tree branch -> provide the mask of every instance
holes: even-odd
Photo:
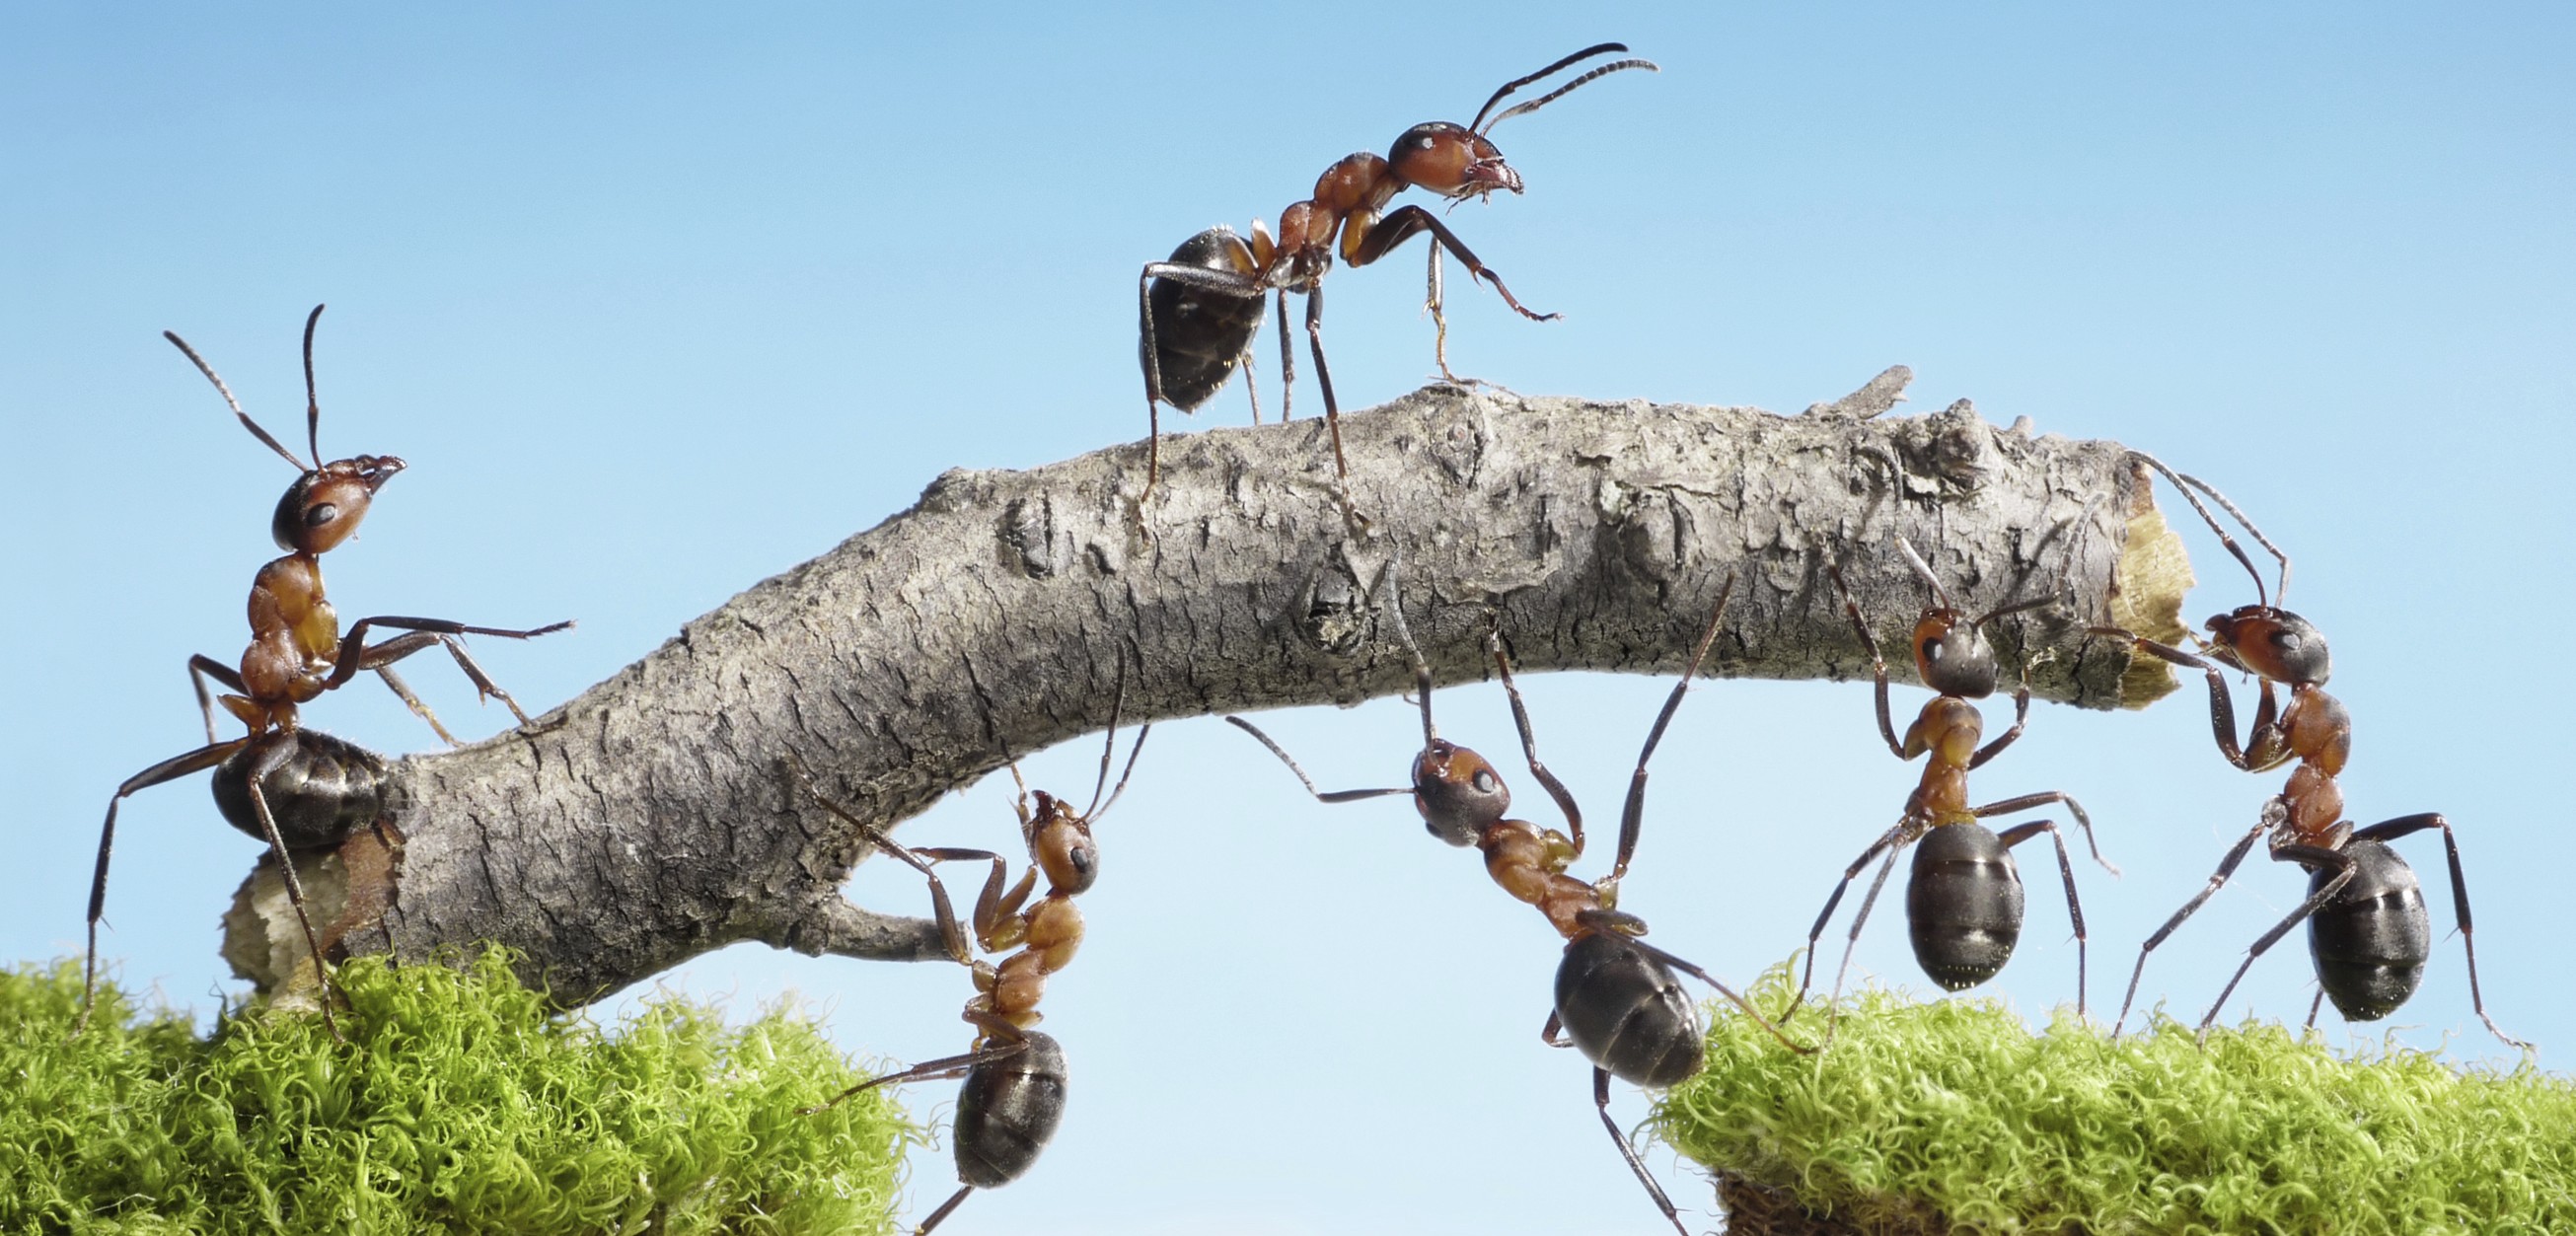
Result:
[[[1436,386],[1342,421],[1364,536],[1345,529],[1321,421],[1211,431],[1165,441],[1164,477],[1139,536],[1128,504],[1142,482],[1143,442],[1027,471],[950,471],[910,509],[690,623],[676,639],[533,725],[471,748],[399,760],[394,816],[343,857],[298,864],[341,949],[422,958],[441,946],[494,939],[521,950],[562,999],[582,1000],[739,939],[860,958],[911,960],[943,955],[929,923],[851,906],[838,887],[868,849],[855,831],[790,795],[781,760],[791,749],[858,815],[887,828],[1024,753],[1106,727],[1123,662],[1128,721],[1368,699],[1409,689],[1411,668],[1381,608],[1397,597],[1440,683],[1484,677],[1483,636],[1499,628],[1524,669],[1677,672],[1722,582],[1740,577],[1712,658],[1720,675],[1802,679],[1869,674],[1824,567],[1839,560],[1898,676],[1911,678],[1907,633],[1926,596],[1893,547],[1908,536],[1969,613],[2040,595],[2065,603],[2002,620],[1996,642],[2008,663],[2028,656],[2037,695],[2094,707],[2141,703],[2170,682],[2158,667],[2126,685],[2128,647],[2083,633],[2105,620],[2168,638],[2189,572],[2123,447],[1987,426],[1964,401],[1930,417],[1877,420],[1908,376],[1894,369],[1853,395],[1791,418],[1748,409],[1530,398]],[[226,953],[265,989],[302,950],[280,906],[236,921]]]

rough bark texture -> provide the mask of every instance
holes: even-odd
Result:
[[[1342,520],[1324,423],[1315,420],[1170,437],[1143,537],[1129,505],[1143,481],[1143,442],[1028,471],[949,472],[910,509],[687,625],[678,638],[519,733],[395,765],[399,807],[360,860],[299,863],[341,950],[414,956],[488,939],[518,947],[567,1001],[614,988],[735,940],[874,959],[921,959],[938,953],[929,924],[855,908],[837,888],[868,849],[856,831],[790,796],[781,758],[793,750],[860,816],[889,828],[1014,756],[1106,727],[1123,672],[1127,722],[1362,699],[1409,689],[1410,667],[1382,608],[1397,599],[1439,682],[1484,677],[1483,637],[1498,628],[1524,669],[1675,673],[1723,583],[1738,578],[1713,657],[1720,675],[1807,679],[1870,673],[1825,568],[1840,561],[1898,678],[1913,679],[1906,635],[1926,596],[1894,547],[1907,536],[1969,614],[2041,595],[2064,603],[2000,620],[1994,636],[2007,665],[2029,655],[2038,696],[2097,707],[2139,702],[2163,675],[2124,684],[2127,646],[2084,633],[2105,620],[2167,637],[2189,567],[2148,552],[2169,539],[2124,448],[1988,426],[1964,402],[1929,417],[1880,419],[1907,375],[1895,369],[1853,395],[1790,418],[1750,409],[1533,399],[1437,386],[1342,421],[1362,534]],[[227,955],[266,987],[303,952],[281,904],[238,921]]]

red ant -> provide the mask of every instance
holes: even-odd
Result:
[[[1393,605],[1396,628],[1413,660],[1425,742],[1413,765],[1411,787],[1321,792],[1282,747],[1238,715],[1225,718],[1269,748],[1319,801],[1333,804],[1396,795],[1411,796],[1432,835],[1457,847],[1473,845],[1483,853],[1489,876],[1511,896],[1537,907],[1567,941],[1554,984],[1554,1004],[1541,1035],[1550,1046],[1574,1046],[1593,1066],[1593,1097],[1602,1122],[1630,1168],[1668,1220],[1685,1233],[1675,1208],[1608,1112],[1611,1077],[1645,1088],[1665,1089],[1699,1072],[1705,1042],[1697,1011],[1671,972],[1681,970],[1710,985],[1795,1053],[1815,1050],[1793,1042],[1740,995],[1695,964],[1643,942],[1644,920],[1615,908],[1617,885],[1626,872],[1641,831],[1649,762],[1715,638],[1735,578],[1729,576],[1686,668],[1645,739],[1624,806],[1616,858],[1609,875],[1590,884],[1565,874],[1584,852],[1583,818],[1571,794],[1539,759],[1528,715],[1498,633],[1486,640],[1502,680],[1531,773],[1556,802],[1568,822],[1568,833],[1507,817],[1511,795],[1490,763],[1474,751],[1439,738],[1431,718],[1431,672]]]
[[[2135,996],[2147,957],[2224,884],[2259,839],[2269,833],[2268,857],[2307,869],[2310,893],[2300,905],[2257,940],[2197,1027],[2204,1035],[2255,960],[2302,921],[2307,923],[2320,990],[2309,1016],[2309,1027],[2329,997],[2349,1021],[2378,1020],[2402,1005],[2416,991],[2431,950],[2430,920],[2417,876],[2386,842],[2437,827],[2443,834],[2458,929],[2464,944],[2473,1009],[2500,1041],[2526,1051],[2531,1046],[2502,1032],[2483,1007],[2475,960],[2472,917],[2455,833],[2441,813],[2416,813],[2357,829],[2343,814],[2343,795],[2336,781],[2350,754],[2352,723],[2346,707],[2322,689],[2332,670],[2327,642],[2315,625],[2273,603],[2285,596],[2291,561],[2226,497],[2209,484],[2137,451],[2131,454],[2163,475],[2183,495],[2255,581],[2259,601],[2207,620],[2206,658],[2113,627],[2094,632],[2130,640],[2135,649],[2206,674],[2215,743],[2232,766],[2256,773],[2297,761],[2283,790],[2267,803],[2257,823],[2230,849],[2205,887],[2146,940],[2113,1031],[2116,1037]],[[2279,562],[2278,589],[2267,596],[2259,570],[2193,490],[2216,501]],[[2259,701],[2245,743],[2236,740],[2234,710],[2220,664],[2258,677]],[[2278,705],[2275,683],[2291,690],[2287,707]]]
[[[2009,960],[2020,936],[2025,897],[2010,849],[2043,832],[2056,848],[2078,952],[2078,1015],[2086,1012],[2086,931],[2066,846],[2054,821],[2043,820],[1992,833],[1980,821],[2051,803],[2063,804],[2083,828],[2094,860],[2116,875],[2119,870],[2100,856],[2088,815],[2074,799],[2060,791],[2039,792],[1971,808],[1965,779],[2022,736],[2031,699],[2026,675],[2015,691],[2013,727],[1981,747],[1982,717],[1973,700],[1989,697],[1998,687],[1998,663],[1982,629],[1997,618],[2053,604],[2051,597],[2008,604],[1968,622],[1911,543],[1899,536],[1897,546],[1932,595],[1913,628],[1911,643],[1921,683],[1937,692],[1899,741],[1890,714],[1888,668],[1838,566],[1828,566],[1851,623],[1874,665],[1876,718],[1887,748],[1900,759],[1929,758],[1899,821],[1850,863],[1811,929],[1799,998],[1802,1002],[1812,980],[1818,940],[1854,877],[1883,852],[1887,855],[1854,918],[1834,990],[1838,999],[1859,936],[1901,850],[1919,841],[1909,877],[1907,907],[1913,949],[1925,974],[1948,991],[1964,990],[1992,979]]]
[[[1625,59],[1592,68],[1540,98],[1494,112],[1495,105],[1518,89],[1591,57],[1627,51],[1624,44],[1604,42],[1499,87],[1469,125],[1431,121],[1408,129],[1385,156],[1354,152],[1325,170],[1309,198],[1283,209],[1277,240],[1256,218],[1249,244],[1221,224],[1185,240],[1167,260],[1145,264],[1140,274],[1140,348],[1149,406],[1149,476],[1137,503],[1140,512],[1159,478],[1159,404],[1194,412],[1220,389],[1239,362],[1249,373],[1250,345],[1260,326],[1264,293],[1277,292],[1284,422],[1295,371],[1285,300],[1290,291],[1305,294],[1305,328],[1324,404],[1340,484],[1348,484],[1336,402],[1320,341],[1320,284],[1336,258],[1355,268],[1377,261],[1417,234],[1432,235],[1425,302],[1437,325],[1435,356],[1443,377],[1459,383],[1446,364],[1440,261],[1444,248],[1526,319],[1545,322],[1560,315],[1530,311],[1435,215],[1415,204],[1382,214],[1392,197],[1415,186],[1452,200],[1484,199],[1497,190],[1521,194],[1524,182],[1485,135],[1506,118],[1530,112],[1601,76],[1631,68],[1657,69],[1649,60]],[[1345,514],[1357,522],[1344,491]]]
[[[963,1077],[954,1123],[954,1148],[961,1187],[915,1228],[915,1236],[927,1236],[977,1188],[995,1189],[1025,1174],[1056,1130],[1063,1116],[1069,1066],[1058,1040],[1035,1029],[1047,977],[1068,965],[1083,939],[1084,925],[1073,898],[1094,886],[1099,859],[1090,828],[1122,795],[1151,725],[1141,728],[1116,788],[1101,798],[1114,752],[1116,704],[1090,809],[1079,814],[1041,790],[1033,813],[1024,781],[1016,805],[1030,866],[1005,892],[1008,860],[990,851],[939,847],[907,848],[820,792],[802,761],[790,753],[787,763],[814,802],[857,829],[868,843],[921,872],[928,880],[936,920],[950,956],[972,969],[977,995],[967,1003],[962,1019],[978,1028],[970,1051],[861,1082],[806,1113],[820,1112],[876,1086]],[[971,917],[976,950],[991,956],[1019,948],[998,963],[976,959],[933,864],[945,861],[990,861],[992,866]],[[1049,887],[1033,904],[1028,901],[1042,872]]]
[[[311,464],[295,455],[246,414],[211,366],[174,332],[164,335],[196,365],[254,436],[298,469],[299,474],[272,514],[271,535],[287,554],[264,565],[254,579],[248,607],[253,636],[237,669],[199,654],[188,663],[207,729],[207,745],[147,768],[118,786],[105,815],[89,908],[84,1009],[94,989],[97,930],[101,920],[118,807],[125,796],[238,758],[242,770],[218,776],[219,797],[227,775],[239,775],[257,830],[229,811],[233,823],[268,839],[285,875],[292,901],[318,970],[324,965],[280,831],[261,789],[277,771],[313,760],[313,747],[290,737],[299,730],[298,705],[345,683],[361,670],[372,670],[446,741],[456,741],[391,669],[392,663],[431,646],[444,646],[484,697],[501,699],[525,727],[528,716],[467,654],[457,635],[476,634],[523,639],[570,628],[569,621],[525,631],[480,627],[443,620],[380,615],[359,620],[344,636],[325,593],[318,557],[355,535],[376,491],[407,465],[399,457],[363,455],[325,463],[318,449],[318,402],[314,383],[313,340],[323,305],[309,314],[302,338]],[[219,702],[250,729],[243,738],[220,742],[208,678],[230,689]],[[370,626],[411,632],[368,646],[364,638]]]

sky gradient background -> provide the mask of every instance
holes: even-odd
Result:
[[[242,600],[286,473],[157,334],[186,334],[272,430],[293,437],[301,315],[318,300],[325,454],[398,453],[412,463],[328,573],[343,613],[427,613],[507,626],[578,617],[576,633],[477,654],[535,712],[600,681],[733,593],[903,509],[946,467],[1031,467],[1143,434],[1133,338],[1136,269],[1206,224],[1276,217],[1330,161],[1432,118],[1464,120],[1496,85],[1589,42],[1621,38],[1665,70],[1606,79],[1494,135],[1530,188],[1448,220],[1550,324],[1452,280],[1452,364],[1524,392],[1801,408],[1906,362],[1916,414],[1968,396],[1990,420],[2148,448],[2222,486],[2296,557],[2295,607],[2328,632],[2359,737],[2344,785],[2358,821],[2439,809],[2460,826],[2494,1016],[2562,1069],[2576,1038],[2564,953],[2570,872],[2560,646],[2576,285],[2569,11],[2508,4],[2453,23],[2423,9],[2263,6],[1713,9],[1681,17],[1557,6],[979,9],[968,15],[622,5],[341,12],[282,7],[11,5],[0,18],[0,386],[10,445],[0,454],[8,849],[18,891],[0,910],[8,958],[76,956],[99,810],[118,780],[203,738],[182,671],[187,654],[238,655]],[[1089,941],[1046,1005],[1076,1072],[1068,1123],[1029,1178],[964,1207],[953,1232],[1653,1231],[1658,1221],[1593,1121],[1582,1062],[1539,1044],[1556,939],[1396,801],[1322,808],[1241,735],[1211,719],[1161,726],[1102,840]],[[1714,683],[1694,691],[1658,761],[1645,844],[1623,896],[1665,946],[1740,982],[1793,949],[1840,868],[1894,818],[1915,775],[1877,742],[1865,685]],[[2060,788],[2086,802],[2124,879],[2082,868],[2099,1010],[2114,1006],[2138,941],[2195,888],[2277,785],[2218,759],[2196,693],[2117,717],[2039,705],[2023,742],[1978,775],[1980,799]],[[256,853],[192,784],[143,794],[125,815],[105,949],[123,980],[209,1012],[230,981],[212,927]],[[747,1012],[794,991],[850,1049],[904,1062],[963,1049],[961,974],[740,948],[697,960],[661,981]],[[1326,342],[1345,406],[1383,403],[1431,372],[1416,248],[1334,278]],[[1550,764],[1606,819],[1669,679],[1553,675],[1524,683]],[[2257,860],[2157,958],[2147,990],[2196,1018],[2244,947],[2305,885]],[[1328,786],[1391,784],[1419,738],[1408,706],[1388,701],[1261,719]],[[2406,842],[2445,934],[2398,1038],[2497,1058],[2470,1011],[2435,842]],[[2023,952],[1992,990],[2034,1018],[2072,995],[2073,958],[2052,876],[2033,883]],[[392,753],[435,741],[386,692],[364,687],[319,702],[312,723]],[[1009,848],[1007,776],[906,826],[908,842]],[[2257,966],[2228,1013],[2300,1018],[2314,984],[2293,941]],[[1498,690],[1441,693],[1443,731],[1520,771]],[[409,677],[458,732],[480,739],[505,723],[443,665]],[[1861,966],[1923,991],[1891,905],[1862,944]],[[1030,782],[1080,797],[1098,750],[1088,739],[1028,760]],[[2193,620],[2251,598],[2203,534]],[[912,912],[918,878],[871,863],[851,895]],[[945,1152],[916,1158],[915,1217],[953,1187]],[[1708,1194],[1659,1149],[1648,1156],[1702,1229]],[[951,1086],[905,1091],[944,1119]],[[1243,422],[1231,388],[1201,420]]]

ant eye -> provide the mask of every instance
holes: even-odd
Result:
[[[308,527],[320,527],[336,519],[337,513],[336,505],[329,503],[321,503],[308,508],[305,513],[305,522]]]
[[[1944,660],[1946,649],[1943,641],[1936,638],[1925,640],[1921,647],[1921,655],[1927,662],[1937,664]]]
[[[1489,770],[1481,769],[1474,774],[1473,781],[1475,789],[1481,793],[1493,793],[1499,786],[1498,778]]]
[[[1071,865],[1076,872],[1087,877],[1092,874],[1096,863],[1096,855],[1092,847],[1082,846],[1073,849],[1068,856]]]

